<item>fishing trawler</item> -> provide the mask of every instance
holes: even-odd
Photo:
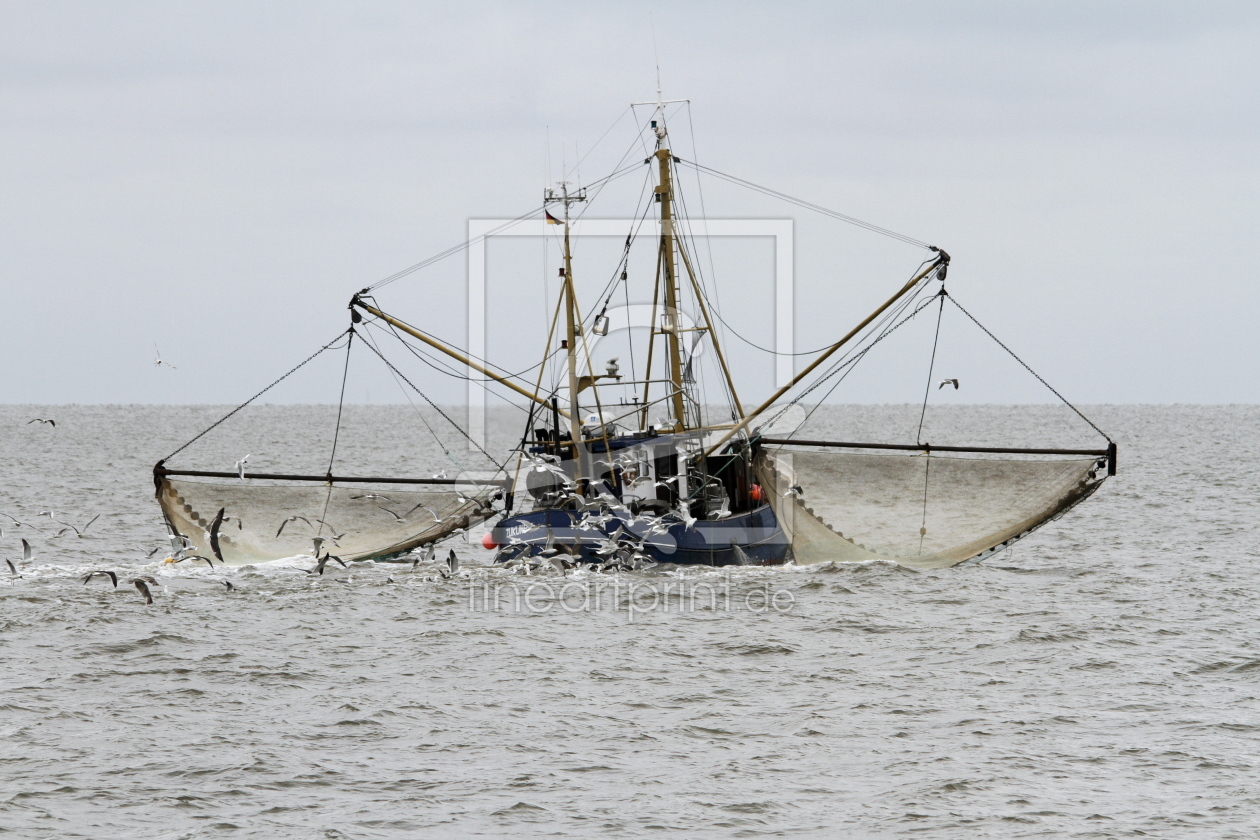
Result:
[[[797,440],[793,412],[812,389],[860,361],[869,349],[923,311],[956,303],[944,288],[951,257],[944,250],[921,242],[929,257],[887,300],[753,408],[740,401],[679,207],[677,166],[720,174],[679,158],[671,151],[664,103],[658,102],[643,130],[654,146],[642,165],[650,169],[651,198],[633,227],[614,275],[625,284],[632,241],[646,228],[655,241],[645,368],[624,373],[615,358],[599,371],[591,346],[609,331],[608,300],[587,308],[579,298],[572,232],[575,208],[588,202],[588,190],[563,182],[547,190],[538,214],[558,228],[562,254],[557,298],[537,376],[527,380],[472,355],[383,309],[370,286],[350,299],[351,324],[342,337],[348,354],[358,332],[378,328],[418,342],[415,347],[447,357],[526,401],[527,419],[520,444],[493,474],[445,479],[340,476],[306,475],[180,470],[159,461],[154,470],[156,492],[171,531],[189,537],[194,550],[232,564],[313,552],[332,539],[344,559],[397,557],[491,520],[482,544],[499,564],[631,569],[662,563],[716,566],[887,560],[918,568],[944,567],[998,551],[1087,498],[1116,467],[1115,443],[1093,449],[1021,448]],[[702,400],[697,360],[702,348],[711,354],[724,404]],[[246,524],[304,520],[312,532],[281,532]],[[386,509],[372,500],[386,491],[395,507]],[[235,530],[220,525],[232,513],[239,518]],[[399,371],[373,344],[367,344],[395,373]],[[805,208],[819,207],[775,193]]]

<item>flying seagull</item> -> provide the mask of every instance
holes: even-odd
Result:
[[[156,367],[166,366],[174,370],[176,367],[161,359],[160,352],[155,343],[155,351],[156,357],[153,365]]]
[[[131,581],[135,587],[145,599],[145,603],[150,605],[154,602],[147,583],[142,579],[138,578]]]
[[[943,380],[938,386],[938,390],[948,385],[952,384],[956,391],[959,387],[959,380],[956,378]]]
[[[314,527],[307,518],[299,515],[295,515],[289,517],[282,522],[276,534],[276,539],[280,536],[288,522],[293,522],[300,519],[310,527]]]
[[[436,524],[444,521],[443,517],[441,517],[432,509],[426,506],[421,502],[407,512],[404,516],[399,518],[398,522],[410,515],[418,509],[422,509],[432,516]],[[382,509],[392,513],[394,512],[382,507]]]
[[[27,425],[34,423],[48,424],[55,428],[56,424],[55,420],[51,419],[39,418],[35,418],[27,422]]]
[[[329,560],[334,560],[344,568],[348,568],[347,564],[339,557],[331,554],[325,554],[318,562],[316,567],[312,571],[322,576],[324,572],[326,565]]]
[[[238,474],[241,480],[245,480],[245,466],[250,454],[248,454],[234,463],[234,467]]]
[[[446,569],[441,570],[443,578],[450,578],[456,575],[459,570],[459,560],[453,549],[450,551],[445,563]]]
[[[83,538],[89,527],[99,518],[100,514],[97,514],[80,529],[72,524],[67,523],[63,523],[66,527],[62,528],[58,533],[58,536],[68,530],[73,530],[76,534],[77,537]]]
[[[87,584],[95,575],[108,576],[116,589],[117,587],[117,575],[114,571],[106,570],[94,570],[86,575],[83,579],[83,584]]]
[[[370,500],[377,499],[382,499],[386,501],[393,502],[391,498],[381,494],[373,493],[369,492],[361,495],[354,495],[350,497],[353,500],[366,499]]]
[[[221,563],[225,563],[220,546],[219,533],[225,517],[225,508],[220,508],[209,530],[209,541],[213,554]]]
[[[12,521],[16,527],[27,527],[42,533],[42,530],[37,527],[21,521],[9,514],[8,513],[0,512],[0,514],[6,517]]]

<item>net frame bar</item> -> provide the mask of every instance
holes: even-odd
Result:
[[[354,477],[326,475],[305,475],[258,473],[243,473],[220,471],[174,470],[163,468],[154,468],[155,479],[160,479],[166,476],[251,479],[329,483],[370,483],[426,485],[496,485],[509,490],[512,483],[510,479],[488,479],[484,480],[423,478]]]
[[[994,454],[1061,455],[1104,457],[1109,459],[1110,470],[1114,470],[1114,461],[1118,450],[1114,443],[1101,450],[1001,447],[975,447],[932,445],[928,443],[916,444],[899,444],[817,441],[773,438],[759,438],[756,443],[779,446],[800,446],[911,451],[930,452],[934,451],[943,452]],[[1114,471],[1110,471],[1109,475],[1115,475]]]

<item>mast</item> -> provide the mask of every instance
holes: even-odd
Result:
[[[578,320],[575,286],[573,281],[570,230],[570,204],[586,201],[585,190],[572,194],[568,190],[568,182],[561,180],[559,194],[553,189],[546,190],[544,204],[559,203],[563,204],[564,246],[564,265],[562,269],[566,335],[568,387],[570,398],[569,413],[570,435],[577,467],[577,479],[587,477],[587,456],[582,440],[580,408],[578,404],[579,392],[579,381],[577,351],[577,341],[582,331],[582,326]]]
[[[675,421],[675,431],[684,431],[686,426],[680,334],[681,327],[675,249],[676,245],[672,207],[672,179],[670,165],[670,150],[663,145],[666,135],[663,125],[657,129],[659,149],[654,153],[658,159],[660,182],[655,192],[661,205],[661,237],[660,250],[662,259],[658,261],[662,272],[660,280],[665,293],[664,298],[665,311],[662,316],[659,330],[666,335],[669,376],[672,392],[671,399]]]

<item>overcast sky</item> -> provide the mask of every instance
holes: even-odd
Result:
[[[1083,403],[1253,403],[1260,399],[1260,298],[1252,249],[1260,229],[1260,7],[1255,3],[1088,2],[652,3],[1,3],[0,11],[0,291],[7,316],[0,334],[0,400],[9,403],[231,403],[245,398],[343,329],[351,293],[464,239],[469,219],[515,215],[537,205],[548,173],[589,152],[580,174],[588,181],[616,162],[635,134],[625,107],[655,95],[653,29],[665,96],[693,102],[673,123],[683,156],[937,244],[954,255],[949,290],[1068,396]],[[901,283],[924,255],[874,236],[828,227],[789,205],[750,201],[706,184],[705,203],[712,216],[797,220],[797,347],[806,350],[836,335]],[[462,256],[382,290],[380,302],[457,343],[466,340]],[[732,269],[723,304],[732,323],[750,336],[770,341],[767,288]],[[491,284],[513,282],[514,294],[544,290],[542,250],[496,242],[489,249]],[[539,350],[536,322],[496,317],[490,349],[512,368]],[[773,267],[768,240],[716,254],[714,266]],[[336,393],[318,376],[285,392],[284,400],[328,402]],[[1041,398],[976,385],[958,397],[997,403]],[[399,401],[379,377],[347,392],[352,400]],[[424,384],[443,403],[463,398],[459,381],[431,376]],[[903,401],[872,383],[852,399]],[[592,245],[590,275],[607,273]],[[154,367],[155,344],[175,369]],[[600,207],[591,215],[619,218],[618,207]],[[769,383],[751,376],[746,387],[764,393]]]

